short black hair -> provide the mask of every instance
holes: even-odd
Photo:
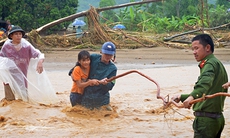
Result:
[[[192,42],[195,41],[199,40],[199,43],[203,45],[205,47],[206,47],[208,43],[211,47],[212,54],[214,51],[214,44],[212,39],[210,35],[206,34],[198,34],[200,35],[196,35],[192,40]]]

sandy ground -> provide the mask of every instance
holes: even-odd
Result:
[[[116,80],[116,84],[111,92],[111,105],[115,111],[94,110],[92,111],[79,107],[71,107],[69,100],[69,95],[72,83],[70,78],[67,74],[70,68],[75,64],[79,50],[73,51],[63,51],[50,51],[46,53],[46,59],[44,65],[49,78],[59,98],[59,102],[53,105],[46,106],[44,105],[35,105],[21,101],[3,102],[0,103],[0,137],[78,137],[114,137],[118,138],[129,137],[149,137],[160,138],[164,137],[171,138],[189,138],[193,137],[192,123],[194,117],[191,110],[176,107],[172,106],[164,110],[162,108],[163,104],[162,100],[156,98],[157,87],[154,83],[136,73],[129,74]],[[188,49],[176,49],[164,47],[157,47],[155,48],[127,49],[118,49],[117,52],[116,64],[118,68],[118,74],[133,70],[137,70],[159,83],[161,90],[161,95],[172,97],[174,94],[187,93],[191,92],[199,74],[199,70],[197,66],[197,62],[193,59],[192,51]],[[227,70],[230,71],[230,49],[226,48],[217,48],[215,54],[224,64]],[[226,118],[226,123],[225,128],[222,134],[222,138],[227,138],[230,134],[230,98],[226,98],[224,114]],[[0,99],[4,98],[3,86],[0,85]],[[90,53],[99,53],[99,51],[90,51]]]

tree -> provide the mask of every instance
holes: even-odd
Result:
[[[51,22],[47,24],[40,27],[41,28],[36,29],[36,32],[40,33],[41,32],[42,32],[47,29],[57,25],[61,23],[69,21],[74,19],[77,18],[84,16],[86,16],[90,13],[89,12],[92,8],[90,10],[86,11],[84,11],[70,15],[59,19]],[[154,2],[163,1],[161,0],[148,0],[146,1],[132,2],[119,5],[112,6],[101,8],[96,8],[97,13],[101,13],[100,12],[119,8],[127,7],[135,5],[144,4]]]
[[[217,0],[216,3],[216,5],[220,5],[221,6],[222,5],[226,8],[230,8],[230,1],[228,0]]]
[[[78,0],[26,0],[4,0],[6,1],[1,1],[0,9],[1,15],[2,20],[10,20],[13,25],[18,25],[22,27],[25,31],[29,31],[33,29],[37,28],[52,21],[66,16],[72,14],[76,13],[76,11],[78,4]],[[60,28],[67,27],[70,23],[71,22],[66,22],[61,24],[50,29],[51,30],[59,30]],[[14,4],[16,3],[21,3],[19,4]]]
[[[225,10],[224,5],[218,5],[214,8],[212,8],[209,10],[210,20],[210,26],[213,27],[228,23],[230,22],[230,13],[227,12],[226,14],[226,8]]]
[[[196,14],[197,15],[199,14],[198,9],[198,4],[199,0],[169,0],[160,2],[156,3],[153,3],[149,9],[148,12],[153,13],[151,14],[156,14],[163,18],[165,17],[169,17],[176,16],[180,18],[185,15],[192,15]]]
[[[113,10],[109,10],[107,11],[103,11],[102,14],[104,18],[111,21],[116,22],[117,20],[117,16],[116,18],[115,13]],[[112,6],[116,5],[116,1],[114,0],[101,0],[99,4],[100,9],[101,8],[105,7]],[[107,22],[105,20],[103,21]]]

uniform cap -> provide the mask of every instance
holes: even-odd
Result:
[[[101,52],[104,54],[113,55],[115,54],[116,50],[116,46],[111,42],[105,42],[102,46]]]

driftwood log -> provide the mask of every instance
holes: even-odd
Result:
[[[213,30],[221,28],[226,27],[230,25],[230,23],[226,23],[228,24],[224,24],[216,27],[210,28],[201,28],[194,30],[189,31],[179,34],[174,35],[163,39],[165,42],[169,41],[177,37],[182,36],[188,34],[190,34],[196,32],[208,30]]]
[[[147,45],[143,43],[138,39],[130,36],[125,33],[121,30],[119,29],[121,32],[125,37],[126,38],[128,38],[140,44],[145,47],[152,48],[150,47],[155,47],[154,43],[153,45]]]

